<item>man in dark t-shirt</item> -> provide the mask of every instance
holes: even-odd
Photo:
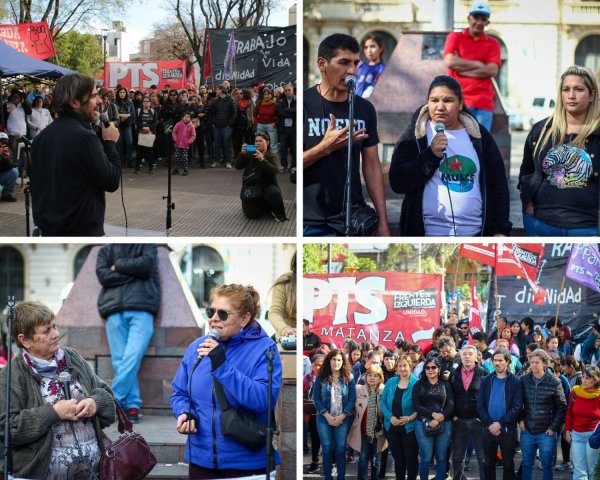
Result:
[[[356,74],[359,46],[357,40],[345,34],[333,34],[323,40],[319,47],[318,64],[322,79],[320,83],[304,92],[304,143],[303,147],[304,189],[304,236],[335,236],[344,234],[344,189],[347,173],[349,119],[348,88],[344,82],[347,76]],[[385,236],[390,234],[386,211],[382,171],[377,149],[378,142],[376,113],[372,104],[360,97],[354,97],[354,107],[355,129],[353,133],[354,143],[352,159],[352,175],[351,196],[353,209],[364,204],[360,175],[361,155],[362,159],[362,173],[371,199],[379,219],[375,235]]]

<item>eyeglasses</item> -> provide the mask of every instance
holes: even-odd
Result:
[[[425,370],[431,371],[439,369],[438,368],[438,366],[427,366],[426,365]]]
[[[230,315],[237,313],[238,312],[229,312],[223,309],[216,309],[212,307],[208,307],[205,311],[208,318],[212,318],[215,314],[216,313],[218,317],[221,321],[226,321]]]

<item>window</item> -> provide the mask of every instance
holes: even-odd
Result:
[[[24,261],[22,255],[18,250],[12,247],[0,247],[0,312],[5,307],[8,296],[14,296],[17,302],[24,300]]]
[[[594,73],[600,66],[600,35],[589,35],[580,41],[575,51],[575,64],[590,68]]]
[[[211,290],[215,287],[224,284],[224,263],[222,257],[215,249],[205,246],[192,247],[191,253],[186,253],[182,259],[180,264],[183,275],[186,280],[199,307],[202,308],[208,305]]]

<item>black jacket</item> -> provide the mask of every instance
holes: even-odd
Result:
[[[32,143],[30,174],[33,216],[35,223],[41,230],[43,236],[104,236],[105,192],[115,192],[119,186],[121,172],[119,156],[115,141],[101,141],[84,119],[74,111],[62,114],[39,134]]]
[[[210,107],[213,115],[214,126],[218,128],[233,127],[235,124],[237,116],[237,108],[233,99],[228,95],[222,98],[217,97]]]
[[[160,309],[161,296],[157,254],[157,246],[153,244],[106,244],[99,250],[96,267],[96,273],[102,288],[98,298],[98,308],[101,316],[106,319],[109,315],[126,310],[146,311],[156,315]],[[115,271],[111,270],[111,265],[115,265]]]
[[[292,118],[292,126],[287,128],[295,128],[296,122],[296,97],[294,96],[288,107],[287,97],[284,94],[277,102],[276,107],[276,112],[279,120],[278,125],[280,129],[286,128],[284,126],[286,118]]]
[[[567,405],[564,394],[561,382],[554,374],[547,370],[542,379],[538,384],[535,383],[533,375],[531,372],[521,377],[523,396],[523,407],[522,418],[525,422],[526,430],[532,434],[537,434],[545,432],[549,428],[555,432],[559,431],[566,418]]]
[[[462,365],[451,373],[449,380],[452,386],[454,394],[454,415],[462,419],[477,418],[477,396],[482,380],[487,374],[486,370],[479,366],[475,366],[472,380],[467,391],[464,388],[462,378]]]
[[[522,388],[520,379],[510,372],[507,372],[504,388],[505,408],[506,410],[504,418],[500,422],[503,428],[514,427],[519,419],[523,405]],[[477,397],[477,412],[479,417],[484,424],[487,429],[493,422],[488,413],[489,402],[490,398],[493,379],[498,375],[494,371],[482,379]]]
[[[434,175],[440,164],[440,160],[427,145],[426,122],[429,118],[426,104],[416,111],[409,126],[404,130],[394,148],[389,174],[390,186],[394,192],[405,194],[401,209],[400,226],[401,236],[424,236],[425,232],[422,203],[425,186]],[[503,160],[496,144],[487,130],[481,127],[471,115],[461,111],[460,116],[476,151],[480,162],[480,185],[483,204],[482,236],[492,236],[496,234],[508,235],[512,227],[509,217],[509,192]]]
[[[413,389],[412,396],[414,410],[417,412],[419,418],[431,418],[433,412],[443,413],[445,421],[450,420],[455,408],[453,387],[448,381],[440,379],[437,383],[442,385],[445,396],[445,401],[440,401],[440,397],[431,394],[431,390],[432,386],[427,378],[423,374],[423,378],[416,383]]]

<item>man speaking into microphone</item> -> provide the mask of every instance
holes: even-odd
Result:
[[[99,116],[98,108],[101,102],[93,79],[79,74],[72,74],[60,78],[54,89],[53,105],[59,117],[36,137],[31,149],[32,161],[30,175],[33,219],[43,236],[104,236],[105,192],[117,191],[121,174],[116,143],[119,137],[119,130],[107,121],[102,127],[102,142],[90,127]]]
[[[356,71],[359,60],[359,44],[353,37],[343,34],[333,34],[324,39],[319,46],[317,63],[321,74],[321,83],[304,91],[304,144],[303,148],[304,188],[304,236],[333,236],[344,235],[344,189],[347,177],[349,125],[349,90],[354,88]],[[351,202],[353,215],[365,205],[360,177],[361,155],[362,159],[362,173],[378,218],[377,226],[374,235],[389,236],[390,232],[386,211],[382,170],[378,154],[377,116],[373,105],[360,97],[354,97],[354,118],[353,145],[351,163]]]

